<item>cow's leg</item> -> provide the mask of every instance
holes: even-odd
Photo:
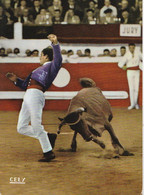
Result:
[[[105,144],[104,143],[93,136],[92,137],[92,141],[98,144],[101,148],[105,149]]]
[[[112,140],[112,144],[115,149],[116,149],[119,155],[124,156],[133,156],[134,154],[129,152],[123,148],[123,147],[120,143],[114,132],[114,131],[110,123],[108,121],[106,125],[105,126],[105,127],[108,131],[110,135]]]
[[[106,130],[108,130],[108,131],[110,135],[112,140],[112,144],[114,148],[118,150],[117,152],[122,155],[124,152],[125,151],[123,147],[120,143],[114,132],[114,131],[110,123],[108,121],[105,126]]]
[[[76,135],[77,137],[77,132],[75,130],[73,137],[71,145],[72,152],[76,152],[77,146]]]

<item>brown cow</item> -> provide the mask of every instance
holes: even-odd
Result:
[[[78,133],[87,141],[92,141],[98,144],[101,148],[105,149],[105,144],[101,141],[97,139],[97,137],[101,137],[104,130],[108,131],[111,137],[113,147],[114,147],[118,154],[126,156],[132,155],[134,154],[130,153],[123,148],[115,134],[113,129],[110,123],[113,117],[110,104],[109,103],[102,93],[100,89],[98,88],[93,80],[88,78],[82,78],[81,80],[80,78],[80,83],[83,88],[78,93],[75,97],[73,97],[71,101],[69,106],[67,115],[63,118],[59,118],[61,121],[61,125],[60,123],[58,133],[60,133],[60,130],[63,125],[68,124],[73,131],[74,129],[74,134],[71,145],[72,151],[76,151],[77,146],[76,139],[77,133]]]

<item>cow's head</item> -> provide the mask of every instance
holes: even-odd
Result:
[[[79,108],[72,112],[68,114],[63,118],[59,118],[59,119],[61,122],[58,129],[58,134],[59,134],[61,129],[63,125],[68,124],[71,128],[73,130],[81,134],[81,135],[86,141],[90,141],[92,137],[90,136],[92,135],[91,132],[90,132],[88,127],[84,120],[83,120],[81,116],[83,112],[86,112],[86,109],[82,107]]]

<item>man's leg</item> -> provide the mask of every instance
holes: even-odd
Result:
[[[139,106],[137,102],[138,100],[139,89],[140,77],[140,72],[138,69],[136,72],[135,70],[135,74],[134,85],[134,96],[135,108],[138,109],[139,109]]]
[[[134,102],[135,104],[134,99],[134,86],[133,81],[134,83],[133,78],[133,71],[132,70],[128,70],[127,72],[127,76],[129,89],[130,104],[130,106],[128,108],[129,110],[134,108],[135,105]]]

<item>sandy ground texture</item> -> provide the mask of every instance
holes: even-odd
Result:
[[[37,161],[42,157],[42,152],[38,140],[21,135],[16,132],[16,125],[18,116],[18,112],[0,112],[0,141],[1,145],[0,150],[0,194],[3,195],[140,195],[142,191],[142,110],[132,110],[128,111],[127,108],[113,108],[114,117],[112,121],[113,128],[121,143],[126,149],[134,154],[134,156],[122,157],[116,159],[107,157],[106,159],[100,147],[96,144],[92,142],[85,142],[79,134],[77,138],[78,144],[77,152],[71,152],[66,149],[70,149],[71,141],[73,135],[73,131],[68,126],[64,126],[60,135],[58,135],[54,151],[56,155],[56,159],[48,163],[41,163]],[[43,121],[46,131],[52,132],[56,132],[59,122],[57,118],[65,115],[66,111],[44,111],[43,117]],[[104,132],[102,139],[107,144],[107,152],[112,150],[110,137],[107,132]],[[16,182],[15,184],[9,182]]]

